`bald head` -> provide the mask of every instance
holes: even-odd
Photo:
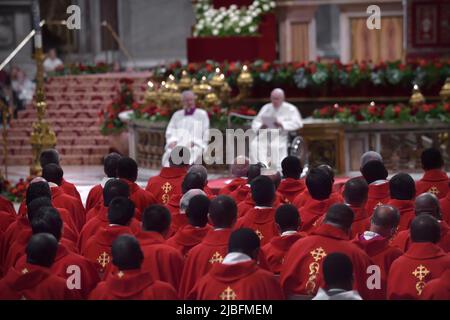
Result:
[[[285,99],[285,95],[283,90],[279,88],[275,88],[271,93],[271,100],[272,104],[275,108],[279,108],[284,101]]]
[[[395,234],[398,225],[400,220],[400,216],[399,212],[395,207],[388,205],[381,205],[376,207],[372,216],[371,220],[371,224],[370,231],[377,233],[384,237],[389,238]]]
[[[415,217],[411,224],[410,228],[411,240],[413,242],[417,242],[421,243],[425,242],[438,243],[440,239],[440,225],[437,219],[430,215],[422,215]]]
[[[234,177],[246,177],[248,172],[249,165],[249,161],[250,162],[248,158],[244,156],[239,156],[237,157],[236,157],[232,165],[231,166],[231,172]]]
[[[430,215],[439,220],[441,220],[440,205],[438,198],[433,194],[431,193],[424,193],[416,197],[415,202],[415,212],[416,216],[423,215],[421,214],[426,214]]]
[[[383,158],[382,157],[378,152],[372,151],[368,151],[363,154],[360,159],[360,168],[364,167],[367,162],[375,160],[378,161],[383,162]]]

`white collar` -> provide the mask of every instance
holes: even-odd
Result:
[[[379,234],[372,231],[365,231],[363,234],[364,239],[366,240],[370,240],[378,236],[380,236]]]
[[[270,209],[273,207],[263,206],[256,206],[253,208],[258,209]]]
[[[297,231],[289,230],[290,231],[286,231],[281,234],[281,237],[283,237],[291,235],[297,234]]]
[[[243,253],[237,252],[231,252],[226,255],[222,263],[225,264],[230,265],[245,262],[253,260],[247,255]]]
[[[381,179],[383,180],[377,180],[369,184],[372,185],[380,185],[388,182],[388,180],[387,180]]]
[[[52,182],[48,182],[49,187],[51,188],[56,187],[60,187],[58,185]]]
[[[116,179],[116,178],[105,177],[103,178],[102,179],[100,184],[102,188],[104,188],[106,184],[109,180]]]

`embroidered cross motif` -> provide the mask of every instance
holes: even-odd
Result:
[[[264,237],[263,234],[258,230],[255,231],[255,232],[261,241]]]
[[[118,275],[119,278],[122,278],[125,274],[123,273],[125,272],[119,271],[117,275]]]
[[[210,265],[211,264],[218,263],[222,263],[223,259],[223,258],[220,253],[216,251],[213,255],[209,260]]]
[[[162,186],[161,188],[166,194],[172,190],[172,186],[169,182],[165,182]]]
[[[236,300],[237,297],[234,291],[234,290],[229,287],[227,287],[219,296],[221,300]]]
[[[30,271],[26,268],[25,268],[24,269],[23,268],[21,272],[22,274],[26,274]]]
[[[419,265],[412,273],[419,281],[417,282],[415,287],[416,287],[417,294],[420,296],[425,286],[425,282],[423,281],[425,278],[430,272],[425,266],[421,265]]]
[[[166,193],[162,195],[161,198],[163,204],[167,204],[169,202],[170,198],[169,194]]]
[[[436,186],[432,186],[428,191],[428,192],[433,194],[437,196],[440,192],[438,188]]]
[[[105,266],[109,264],[110,260],[110,256],[105,252],[101,253],[97,259],[97,261],[104,269],[105,267]]]
[[[327,255],[323,248],[321,247],[319,247],[309,253],[311,254],[313,258],[316,262],[320,260]]]

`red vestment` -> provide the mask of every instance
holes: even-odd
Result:
[[[177,300],[178,298],[175,289],[170,284],[156,280],[153,280],[151,274],[143,268],[135,270],[127,270],[114,272],[104,281],[100,282],[90,295],[88,300]]]
[[[0,280],[0,300],[17,300],[21,299],[32,300],[55,300],[78,299],[80,298],[79,294],[73,290],[69,290],[64,279],[57,276],[48,268],[30,264],[27,263],[23,268],[19,269],[11,268],[5,277]]]
[[[239,218],[235,225],[235,229],[244,228],[249,228],[255,231],[260,239],[260,245],[262,246],[269,242],[271,239],[279,234],[275,221],[275,208],[272,207],[266,208],[267,207],[261,208],[256,207],[249,210],[243,217]]]
[[[410,234],[410,230],[405,230],[396,234],[392,241],[392,245],[397,247],[405,253],[409,248],[411,243]],[[440,221],[441,233],[440,241],[436,244],[446,253],[450,253],[450,229],[447,223],[444,220]]]
[[[448,176],[446,172],[440,169],[433,169],[425,171],[424,175],[420,180],[416,181],[416,195],[419,195],[423,193],[429,192],[433,193],[440,199],[445,198],[449,190],[449,185],[450,181]]]
[[[293,202],[291,203],[299,209],[305,205],[308,200],[312,198],[307,188],[304,188],[306,189],[295,197]],[[332,204],[337,203],[343,203],[344,201],[341,194],[337,192],[332,192],[329,198],[332,203]]]
[[[301,221],[301,231],[307,233],[313,230],[321,224],[325,215],[328,210],[334,203],[335,199],[329,198],[322,200],[317,200],[309,197],[303,206],[299,210]]]
[[[11,201],[10,201],[2,196],[0,196],[0,211],[4,211],[9,213],[13,215],[16,215],[16,211]]]
[[[251,195],[251,189],[249,184],[242,184],[242,185],[238,187],[228,195],[235,200],[236,204],[238,204],[246,199],[249,194]]]
[[[270,242],[263,246],[261,249],[263,251],[268,263],[270,270],[275,274],[280,274],[284,261],[286,253],[287,253],[292,245],[298,240],[306,236],[306,234],[297,232],[294,234],[277,236],[272,238]]]
[[[220,189],[219,194],[220,195],[229,195],[238,188],[243,185],[247,184],[247,178],[237,177],[233,179],[230,182]]]
[[[195,246],[200,243],[210,229],[211,228],[208,224],[204,227],[195,227],[189,224],[179,229],[171,238],[166,241],[166,244],[171,246],[180,251],[183,257]]]
[[[232,229],[220,229],[218,230],[210,230],[199,244],[192,248],[187,255],[185,261],[178,293],[181,299],[185,299],[194,286],[201,278],[207,274],[214,264],[222,262],[228,251],[228,242]]]
[[[238,210],[238,218],[240,218],[246,215],[249,211],[255,207],[255,203],[253,200],[251,192],[250,191],[244,201],[240,202],[237,206]],[[272,206],[273,208],[277,209],[282,203],[282,195],[277,192],[276,193],[276,194],[274,202]]]
[[[371,216],[375,207],[381,204],[387,204],[390,200],[389,181],[385,180],[381,181],[376,181],[368,185],[369,190],[368,191],[368,198],[365,209],[368,215]]]
[[[171,197],[171,198],[169,202],[165,205],[171,214],[171,223],[169,232],[168,237],[170,237],[174,235],[179,229],[187,225],[188,224],[188,220],[186,215],[182,213],[180,213],[180,201],[183,195],[181,194],[176,194]]]
[[[450,267],[439,278],[429,281],[425,286],[420,297],[420,300],[450,300]]]
[[[448,192],[446,197],[441,199],[440,201],[440,205],[442,217],[443,220],[447,222],[447,224],[450,224],[450,192]]]
[[[145,190],[151,193],[156,199],[157,203],[162,204],[167,204],[173,195],[181,193],[181,187],[185,174],[186,176],[187,169],[184,167],[163,167],[160,172],[159,175],[152,177],[149,179]]]
[[[111,252],[111,247],[113,242],[119,235],[126,234],[132,234],[132,230],[128,226],[112,225],[107,225],[109,226],[99,228],[95,234],[87,241],[85,248],[81,250],[81,254],[86,258],[91,261],[95,263],[96,268],[99,273],[101,278],[103,278],[103,276],[108,270],[111,266],[112,259]]]
[[[419,299],[425,284],[431,280],[438,278],[450,267],[450,256],[443,251],[440,247],[430,242],[424,243],[412,243],[406,253],[394,261],[389,272],[387,296],[388,299]]]
[[[404,253],[399,249],[390,245],[389,243],[389,239],[378,235],[370,239],[365,239],[364,234],[357,234],[355,238],[351,241],[359,247],[364,250],[371,260],[373,264],[379,267],[381,272],[381,286],[380,299],[386,299],[387,281],[388,276],[390,268],[393,262]]]
[[[80,273],[80,289],[75,288],[73,290],[78,292],[80,296],[87,298],[88,294],[92,291],[100,280],[94,264],[82,256],[72,252],[62,243],[60,242],[54,262],[50,269],[53,274],[67,280],[70,276],[74,274],[74,271],[71,266],[75,266],[79,267]],[[23,269],[26,264],[26,257],[24,254],[17,262],[14,267],[17,269]]]
[[[183,268],[183,263],[184,263],[182,254],[176,249],[166,244],[162,235],[156,232],[142,231],[136,235],[136,236],[140,243],[144,256],[144,260],[141,267],[144,270],[149,271],[153,279],[169,283],[176,289],[178,289]]]
[[[306,188],[305,181],[304,179],[303,179],[286,178],[281,181],[279,187],[278,185],[277,191],[282,195],[283,201],[281,202],[288,203],[293,203],[293,202],[297,195],[301,194]]]
[[[16,216],[12,214],[9,212],[4,211],[0,211],[0,235],[5,232],[8,227],[16,220]]]
[[[278,282],[271,273],[258,267],[253,260],[234,264],[227,264],[219,263],[214,265],[208,274],[201,279],[190,292],[187,298],[191,300],[193,299],[198,300],[282,300],[284,297],[282,291]]]
[[[354,218],[351,229],[351,238],[355,237],[358,233],[362,233],[370,228],[370,217],[368,217],[365,207],[357,207],[350,205],[348,206],[353,210],[354,214]]]
[[[89,239],[96,233],[99,228],[105,227],[109,225],[108,214],[108,208],[102,205],[90,210],[96,210],[97,212],[92,218],[88,220],[81,230],[79,238],[78,245],[81,253],[86,245]],[[140,232],[141,227],[140,222],[133,217],[130,223],[130,228],[134,234]]]
[[[134,182],[129,181],[125,179],[121,179],[128,184],[130,190],[130,194],[129,198],[134,204],[136,208],[138,208],[140,213],[141,213],[149,206],[153,204],[156,204],[157,202],[154,196],[148,192],[143,189],[138,185]],[[137,220],[141,221],[141,217],[140,215],[135,217]]]
[[[103,188],[101,184],[98,184],[91,188],[91,189],[86,200],[85,211],[88,212],[98,204],[101,202],[102,204],[103,202]],[[87,216],[86,219],[87,221]]]
[[[412,221],[415,217],[414,205],[414,201],[412,200],[402,200],[393,199],[389,200],[388,204],[398,209],[400,214],[400,220],[397,229],[398,232],[409,229],[410,225]]]
[[[63,178],[60,186],[65,193],[77,199],[81,202],[81,197],[79,193],[74,184],[71,183],[67,181]]]
[[[354,286],[365,300],[371,298],[377,293],[369,291],[378,291],[376,290],[368,290],[366,285],[367,275],[366,270],[371,264],[370,257],[354,244],[349,241],[349,236],[342,230],[327,224],[323,224],[316,229],[312,234],[294,243],[286,255],[284,265],[281,272],[281,284],[286,294],[311,295],[315,295],[319,287],[323,287],[324,285],[322,270],[322,264],[326,255],[335,252],[340,252],[345,254],[352,260],[355,277]]]
[[[80,231],[83,226],[85,222],[85,211],[83,206],[80,200],[67,194],[59,187],[51,187],[52,199],[52,204],[57,208],[63,208],[67,210],[70,214],[77,228],[77,231]]]

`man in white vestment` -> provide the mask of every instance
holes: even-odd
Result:
[[[183,109],[176,111],[172,116],[166,130],[166,141],[165,152],[162,159],[162,166],[169,167],[169,159],[171,152],[176,146],[180,146],[188,148],[190,152],[190,164],[197,163],[201,164],[202,157],[203,153],[206,148],[209,141],[209,118],[207,112],[202,109],[196,108],[195,99],[195,94],[191,91],[184,91],[182,94],[182,101]]]
[[[250,143],[250,163],[262,162],[269,167],[276,169],[280,169],[282,160],[287,156],[288,140],[288,135],[289,131],[295,131],[303,127],[301,115],[296,106],[286,102],[283,89],[276,88],[271,93],[271,102],[263,106],[257,115],[253,120],[252,127],[256,135]]]
[[[52,72],[56,70],[59,66],[63,66],[63,62],[58,58],[56,54],[56,50],[53,48],[49,50],[43,64],[44,70],[46,72]]]

